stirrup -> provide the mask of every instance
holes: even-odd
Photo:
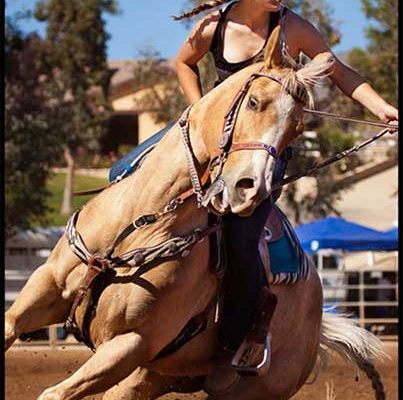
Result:
[[[245,339],[232,359],[232,366],[240,375],[253,376],[265,374],[269,369],[271,360],[271,334],[269,333],[265,335],[264,340],[259,342],[252,340]]]

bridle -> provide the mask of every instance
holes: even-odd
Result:
[[[211,159],[208,168],[210,174],[215,169],[215,177],[210,186],[204,192],[203,184],[200,180],[197,173],[196,164],[190,144],[189,129],[189,116],[192,106],[189,106],[184,112],[178,121],[180,128],[182,140],[185,147],[187,163],[194,194],[196,195],[198,207],[207,207],[211,199],[223,190],[225,184],[221,176],[224,165],[227,160],[229,155],[235,152],[247,150],[261,150],[265,151],[272,157],[278,159],[278,151],[275,146],[260,141],[240,142],[234,142],[233,137],[235,126],[239,111],[252,83],[259,78],[267,78],[281,85],[282,81],[281,76],[270,72],[265,72],[262,68],[251,75],[236,94],[224,116],[224,122],[221,136],[216,154]],[[296,99],[303,102],[302,95]]]

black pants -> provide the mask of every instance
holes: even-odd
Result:
[[[224,348],[235,353],[250,329],[254,319],[257,299],[265,280],[264,272],[258,249],[260,236],[273,205],[282,192],[280,188],[257,207],[252,215],[248,217],[242,217],[231,213],[223,216],[224,228],[224,237],[227,255],[226,290],[219,335]],[[288,162],[291,157],[291,149],[287,148],[276,163],[273,180],[275,184],[283,178]]]

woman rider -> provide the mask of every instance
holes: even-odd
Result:
[[[197,64],[208,51],[212,52],[218,77],[217,85],[232,74],[254,62],[262,60],[264,47],[273,29],[279,24],[281,25],[280,45],[285,66],[297,67],[300,52],[311,58],[322,52],[332,52],[314,26],[296,14],[281,5],[280,0],[239,0],[228,5],[224,11],[220,10],[210,13],[198,22],[181,47],[176,57],[176,68],[180,85],[190,104],[197,102],[202,96],[199,71]],[[206,379],[205,390],[211,394],[219,394],[227,391],[238,382],[239,376],[231,366],[231,359],[250,329],[253,322],[257,298],[264,281],[257,248],[260,235],[273,204],[279,196],[280,192],[274,193],[257,208],[252,216],[244,218],[230,213],[224,217],[225,234],[228,258],[229,289],[225,299],[220,331],[222,347],[217,357],[212,371]],[[398,110],[384,101],[362,77],[335,57],[336,63],[330,77],[343,93],[360,103],[384,122],[398,121]],[[216,0],[207,2],[187,13],[176,18],[188,18],[201,12],[225,4],[230,0]],[[284,152],[276,167],[274,179],[278,181],[283,177],[290,154],[289,150]],[[134,154],[139,154],[136,150],[124,157],[124,163],[112,168],[110,180],[114,180],[122,171],[123,164],[135,158]],[[167,130],[163,130],[148,140],[147,146],[155,144]],[[274,297],[271,306],[276,306]]]

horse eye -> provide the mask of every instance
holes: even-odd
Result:
[[[259,103],[258,99],[256,97],[252,96],[250,96],[248,100],[248,105],[247,103],[248,108],[254,111],[257,111]]]

